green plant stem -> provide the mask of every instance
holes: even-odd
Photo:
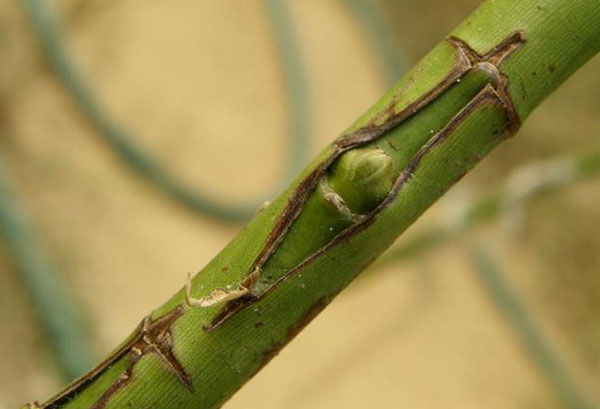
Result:
[[[231,221],[249,220],[269,195],[261,195],[261,199],[239,204],[215,198],[214,194],[198,190],[194,191],[179,180],[151,155],[133,142],[135,138],[113,121],[92,90],[70,60],[59,31],[50,15],[48,2],[42,0],[20,0],[29,17],[47,61],[59,80],[82,112],[96,130],[98,134],[119,157],[133,170],[166,193],[170,197],[192,211]],[[265,0],[267,15],[272,24],[277,47],[281,58],[286,87],[288,91],[290,103],[290,142],[287,168],[283,173],[282,181],[276,192],[286,185],[307,164],[309,140],[309,124],[306,77],[304,66],[297,44],[292,19],[285,0],[279,2]]]
[[[470,230],[532,200],[570,186],[576,182],[600,175],[600,145],[595,145],[584,151],[567,155],[557,158],[530,163],[514,170],[505,181],[457,211],[455,217],[408,236],[406,241],[394,246],[379,259],[374,266],[378,268],[388,264],[411,258],[422,254],[438,245],[442,244],[466,231]]]
[[[74,408],[111,409],[127,407],[182,408],[218,408],[260,369],[451,186],[502,141],[516,132],[520,123],[553,90],[600,49],[600,5],[586,0],[561,0],[526,2],[519,0],[491,0],[484,3],[394,86],[385,96],[326,148],[277,199],[264,209],[183,289],[145,318],[132,334],[96,369],[41,405],[45,408]],[[378,185],[366,190],[364,202],[341,192],[352,192],[343,183],[363,185],[367,179]],[[394,182],[386,197],[380,198],[388,173]],[[350,208],[344,199],[351,198],[358,211]],[[369,159],[351,153],[360,149]]]
[[[28,293],[30,302],[53,354],[60,373],[65,381],[69,381],[81,375],[92,368],[94,362],[89,333],[77,304],[67,289],[67,285],[52,265],[37,236],[4,170],[4,164],[0,160],[0,230],[5,246],[9,249],[22,282]]]
[[[576,383],[557,353],[550,345],[542,331],[531,316],[526,304],[517,294],[515,290],[492,256],[480,246],[472,245],[470,251],[476,275],[494,304],[516,336],[525,350],[561,401],[565,408],[574,409],[592,409],[596,407]]]

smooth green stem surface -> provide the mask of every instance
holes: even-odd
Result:
[[[425,57],[379,101],[318,156],[283,193],[253,219],[188,285],[142,321],[129,338],[98,368],[43,404],[44,408],[210,408],[218,408],[271,359],[344,288],[375,259],[429,207],[497,145],[515,133],[521,121],[554,89],[600,49],[600,3],[585,0],[556,0],[525,2],[518,0],[488,0]],[[366,214],[356,214],[338,199],[343,196],[324,183],[345,167],[339,165],[351,151],[360,149],[365,154],[380,149],[392,160],[393,185],[386,197]],[[356,178],[340,175],[349,184]]]
[[[524,301],[519,296],[490,253],[479,246],[472,245],[471,254],[476,275],[495,305],[541,373],[548,382],[552,390],[559,398],[564,408],[573,409],[592,409],[596,407],[575,382],[556,351],[552,348],[543,332],[532,317]]]
[[[67,289],[67,285],[50,261],[47,253],[38,239],[35,230],[26,214],[4,169],[4,164],[0,160],[0,232],[3,244],[7,247],[14,260],[14,264],[28,293],[30,301],[43,333],[47,339],[62,378],[69,381],[81,375],[92,368],[94,360],[88,328],[77,304]]]
[[[20,0],[28,15],[49,64],[82,113],[86,116],[99,135],[118,155],[128,166],[150,182],[157,186],[170,197],[193,211],[226,220],[237,221],[250,219],[259,207],[270,195],[261,195],[260,199],[244,203],[235,203],[215,198],[215,194],[190,188],[169,171],[150,154],[134,143],[135,139],[124,129],[112,120],[106,108],[99,102],[98,98],[69,58],[59,31],[50,15],[49,6],[45,0]],[[286,0],[278,1],[264,0],[268,18],[272,24],[274,35],[281,60],[284,82],[288,91],[290,104],[288,162],[279,186],[274,192],[281,190],[307,163],[308,155],[310,119],[308,113],[307,85],[305,68],[296,40],[293,22]]]

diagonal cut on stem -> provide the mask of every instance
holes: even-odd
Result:
[[[376,123],[368,125],[341,137],[335,142],[333,152],[314,169],[296,188],[255,260],[246,278],[233,290],[218,288],[205,297],[198,299],[191,297],[191,283],[187,287],[187,301],[190,306],[211,307],[219,303],[226,303],[223,308],[208,325],[204,327],[207,332],[213,331],[244,308],[262,298],[325,251],[338,244],[347,240],[373,223],[378,214],[395,198],[401,188],[411,176],[423,157],[434,147],[443,142],[464,119],[482,104],[489,103],[500,105],[505,111],[507,118],[505,136],[510,136],[517,131],[521,123],[508,92],[508,78],[498,70],[498,66],[521,45],[526,41],[523,30],[518,30],[509,36],[484,54],[479,54],[464,41],[454,36],[448,38],[447,42],[457,50],[457,57],[453,68],[439,84],[414,102],[399,112],[395,111],[395,100],[387,110],[388,116],[381,124],[381,117],[376,118]],[[397,177],[388,195],[378,206],[345,229],[323,246],[308,254],[293,268],[258,292],[253,291],[265,264],[277,250],[288,234],[291,227],[300,215],[311,195],[331,166],[345,153],[356,148],[373,143],[430,105],[464,77],[468,72],[476,71],[486,74],[489,78],[479,93],[456,114],[444,128],[430,138],[413,157],[409,163]]]

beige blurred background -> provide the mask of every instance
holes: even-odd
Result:
[[[285,168],[288,126],[288,101],[272,29],[261,1],[63,0],[49,2],[61,19],[70,54],[113,117],[135,135],[137,143],[154,154],[186,183],[236,202],[269,190]],[[98,137],[45,63],[27,19],[17,0],[0,2],[0,143],[4,166],[53,261],[79,301],[92,329],[93,348],[98,358],[108,353],[150,311],[182,286],[187,272],[200,270],[242,226],[188,212],[130,171]],[[561,408],[556,394],[479,283],[462,241],[452,241],[411,260],[372,268],[343,294],[224,407],[229,408],[359,408],[372,407],[449,408]],[[491,251],[582,390],[600,403],[600,180],[592,178],[525,205],[467,234],[466,239],[477,240]],[[343,0],[298,0],[290,2],[309,87],[311,154],[316,153],[383,93],[387,82],[363,28]],[[516,137],[500,147],[406,233],[406,238],[448,216],[455,204],[475,197],[487,187],[502,183],[511,169],[531,161],[586,149],[599,141],[600,123],[600,61],[597,57],[566,83],[534,113]],[[0,409],[13,408],[31,399],[46,399],[61,386],[51,354],[9,252],[0,247]],[[410,65],[418,60],[477,5],[478,1],[390,0],[379,2]]]

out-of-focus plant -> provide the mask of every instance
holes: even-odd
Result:
[[[28,290],[31,303],[37,313],[49,344],[53,351],[62,377],[68,382],[92,368],[93,358],[89,333],[79,308],[65,282],[57,272],[41,243],[5,171],[3,163],[0,160],[0,233]]]
[[[263,196],[259,199],[245,203],[234,203],[216,198],[213,193],[191,189],[170,172],[151,155],[135,144],[133,137],[113,120],[69,58],[58,29],[52,18],[45,0],[20,0],[26,10],[49,65],[81,111],[97,131],[97,135],[101,137],[130,168],[159,188],[173,199],[192,211],[228,221],[242,221],[250,219],[259,207],[270,195]],[[281,58],[281,64],[290,101],[290,124],[288,132],[290,137],[287,167],[282,174],[282,181],[274,193],[284,188],[306,164],[309,150],[309,134],[310,124],[307,105],[307,85],[305,69],[296,40],[294,25],[285,1],[263,0],[272,25],[275,39]]]
[[[524,349],[532,359],[562,403],[566,408],[577,409],[591,409],[595,407],[591,400],[579,387],[556,352],[551,346],[531,315],[524,301],[517,295],[515,290],[504,275],[496,261],[489,252],[485,250],[483,246],[471,245],[471,254],[476,275],[485,291],[517,336]]]

